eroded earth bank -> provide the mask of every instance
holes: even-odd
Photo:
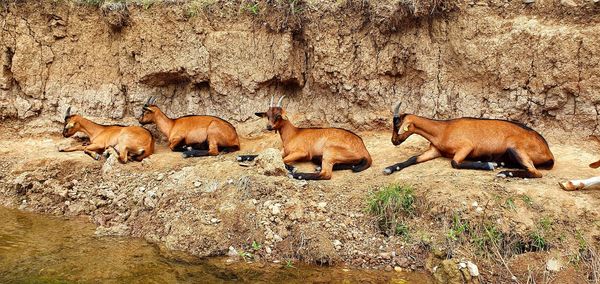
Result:
[[[429,271],[441,283],[481,282],[542,281],[561,283],[598,282],[598,193],[594,191],[562,192],[556,183],[562,179],[598,175],[586,165],[598,159],[598,147],[586,136],[598,134],[600,34],[598,3],[580,1],[542,2],[498,1],[447,3],[408,2],[296,1],[271,3],[255,2],[188,2],[91,5],[66,1],[1,1],[0,62],[0,132],[0,201],[6,206],[59,215],[87,215],[98,227],[97,234],[131,235],[199,256],[227,255],[230,247],[265,261],[286,260],[386,269]],[[443,158],[384,177],[380,169],[424,150],[428,143],[415,137],[397,148],[390,144],[390,107],[401,99],[403,111],[442,119],[464,116],[515,119],[535,128],[547,137],[558,162],[554,170],[544,172],[545,178],[534,180],[496,179],[494,172],[456,171]],[[66,107],[101,122],[133,124],[148,96],[155,96],[168,115],[215,114],[233,122],[242,137],[242,153],[263,153],[256,165],[239,166],[234,154],[183,160],[179,153],[171,153],[159,139],[158,153],[141,163],[119,164],[111,158],[97,162],[81,153],[59,153],[56,148],[70,142],[59,136]],[[278,135],[264,131],[265,122],[253,117],[255,111],[264,111],[271,94],[287,96],[288,117],[299,126],[340,126],[360,132],[375,161],[372,168],[360,173],[336,172],[332,181],[312,182],[290,180],[281,170]],[[369,195],[391,184],[407,185],[414,189],[414,209],[400,217],[404,226],[394,234],[382,232],[375,217],[366,211]],[[468,260],[478,265],[479,277],[472,277],[467,267],[459,270]],[[257,251],[252,248],[253,241],[262,244]]]

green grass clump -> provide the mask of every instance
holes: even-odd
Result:
[[[458,213],[454,213],[453,215],[452,222],[451,226],[446,235],[447,238],[452,241],[457,241],[462,234],[463,236],[463,233],[467,233],[470,231],[469,224],[467,221],[462,220]]]
[[[408,227],[404,222],[405,218],[414,214],[415,208],[415,201],[414,192],[412,188],[395,184],[389,185],[370,195],[367,202],[367,212],[371,214],[377,218],[379,227],[382,232],[388,235],[400,235],[407,236],[409,231]]]

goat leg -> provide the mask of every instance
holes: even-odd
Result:
[[[529,178],[541,178],[542,176],[541,172],[536,169],[531,159],[528,155],[516,148],[509,148],[507,152],[526,170],[508,171],[502,171],[497,174],[498,177],[508,177]]]
[[[440,151],[432,145],[430,144],[429,149],[423,153],[417,156],[413,156],[405,161],[388,167],[383,170],[384,174],[388,175],[392,173],[403,169],[412,165],[424,162],[440,157],[441,155]]]
[[[412,165],[417,164],[417,160],[418,156],[413,156],[403,162],[395,164],[391,166],[386,167],[383,172],[384,174],[388,175],[401,170]]]
[[[240,162],[246,162],[253,161],[259,155],[238,155],[237,157],[237,161]]]
[[[183,155],[184,158],[195,157],[209,156],[209,151],[207,150],[197,150],[193,149],[195,150],[190,150],[184,151],[182,155]]]
[[[494,170],[497,164],[495,163],[490,162],[470,161],[464,161],[460,163],[455,162],[457,161],[452,160],[451,163],[452,167],[456,169],[464,169],[485,170]]]

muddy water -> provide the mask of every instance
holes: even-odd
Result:
[[[345,270],[341,268],[329,268],[294,265],[286,268],[283,264],[245,263],[228,264],[225,258],[202,260],[186,255],[177,254],[163,250],[142,240],[130,238],[94,237],[94,226],[82,220],[68,220],[18,211],[0,207],[0,283],[192,283],[362,283],[430,283],[430,279],[425,275],[417,273],[403,274],[392,272]]]

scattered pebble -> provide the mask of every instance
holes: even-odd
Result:
[[[478,277],[479,275],[479,271],[477,265],[476,265],[470,261],[469,260],[466,264],[467,267],[471,276],[474,277]]]
[[[227,255],[231,257],[235,257],[239,256],[239,255],[236,249],[232,246],[230,246],[228,251],[227,254]]]
[[[561,270],[562,266],[559,260],[555,259],[556,258],[552,258],[548,260],[546,264],[546,270],[552,272],[557,272]]]

